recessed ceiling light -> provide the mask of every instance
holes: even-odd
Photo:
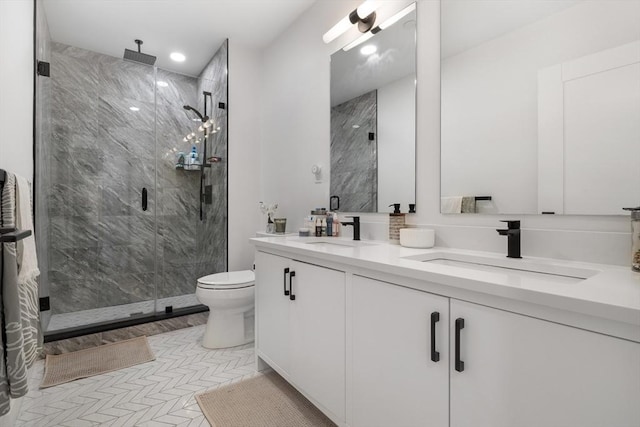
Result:
[[[129,110],[136,112],[134,111],[139,111],[140,109],[138,107],[132,106],[128,108],[131,109]]]
[[[160,87],[168,87],[169,84],[167,82],[163,81],[157,81],[157,86]]]
[[[365,45],[367,46],[363,46],[360,50],[360,53],[364,55],[370,55],[376,52],[377,51],[377,47],[374,45]]]
[[[186,58],[184,54],[178,52],[174,52],[170,54],[170,58],[174,61],[179,62],[184,62]]]

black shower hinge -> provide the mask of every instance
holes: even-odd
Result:
[[[43,61],[37,61],[37,73],[39,76],[50,77],[50,63]]]
[[[39,300],[39,308],[41,312],[50,310],[50,297],[40,297]]]
[[[218,104],[218,108],[222,109],[226,109],[226,104],[223,102],[219,102]]]
[[[370,141],[374,141],[375,139],[375,133],[371,132],[369,132],[368,136],[368,140]]]

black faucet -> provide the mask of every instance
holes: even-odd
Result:
[[[509,228],[505,229],[497,229],[497,231],[500,235],[504,236],[506,235],[508,239],[508,252],[507,257],[512,258],[521,258],[521,239],[520,220],[501,220],[501,222],[506,222]]]
[[[353,238],[353,240],[359,241],[360,239],[360,217],[358,216],[347,217],[350,218],[354,219],[353,220],[352,222],[341,222],[341,224],[346,226],[351,225],[354,227]]]

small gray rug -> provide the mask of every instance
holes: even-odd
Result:
[[[336,425],[302,395],[275,372],[259,376],[197,395],[196,399],[205,416],[211,425],[216,427],[332,427]]]
[[[56,355],[46,355],[44,377],[39,388],[45,388],[76,380],[117,370],[155,360],[155,357],[148,343],[146,336],[136,338],[103,345],[97,347]]]

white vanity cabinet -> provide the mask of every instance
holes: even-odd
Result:
[[[301,391],[335,421],[344,424],[345,416],[345,273],[262,252],[256,252],[256,305],[257,327],[257,352],[260,357]]]
[[[448,360],[449,350],[449,298],[443,297],[358,276],[353,276],[350,303],[348,310],[352,338],[351,342],[352,366],[350,370],[352,413],[351,425],[355,427],[386,426],[412,426],[449,427],[449,364]]]
[[[490,427],[564,426],[568,427],[609,426],[629,427],[640,425],[640,344],[608,336],[463,301],[451,299],[450,314],[451,347],[450,364],[451,427]],[[459,318],[464,320],[464,328],[460,330],[460,360],[465,364],[461,373],[456,370],[456,322]]]

